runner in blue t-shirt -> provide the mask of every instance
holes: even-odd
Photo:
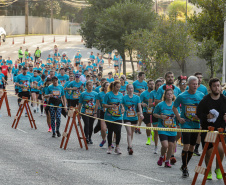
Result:
[[[65,86],[64,84],[65,96],[67,101],[67,105],[68,109],[69,111],[69,109],[72,105],[71,106],[72,96],[72,90],[71,90],[67,88],[70,83],[73,82],[75,77],[73,76],[75,75],[70,75],[69,77],[69,81],[66,81]]]
[[[33,74],[35,75],[31,77],[33,78],[31,78],[33,82],[33,87],[31,89],[31,94],[33,102],[32,101],[33,105],[33,109],[34,113],[39,112],[39,109],[38,104],[35,103],[38,102],[39,91],[38,84],[40,80],[41,82],[41,78],[42,77],[38,76],[37,70],[35,70]],[[37,108],[36,106],[37,104]]]
[[[62,68],[60,69],[60,73],[57,77],[59,80],[62,86],[64,87],[64,86],[67,80],[68,81],[69,80],[69,76],[65,74],[65,70],[66,69]]]
[[[50,105],[58,106],[60,107],[53,107],[51,106],[49,109],[51,117],[51,125],[53,134],[52,137],[56,137],[56,133],[59,138],[61,135],[59,130],[61,122],[61,113],[62,109],[61,107],[63,106],[65,111],[67,111],[66,104],[66,100],[64,90],[62,85],[58,85],[58,78],[54,76],[52,79],[53,84],[47,87],[45,94],[46,92],[45,98],[49,98],[49,103]],[[55,129],[55,119],[56,121],[56,132]]]
[[[2,69],[0,66],[0,89],[3,89],[4,85],[4,83],[7,83],[4,77],[6,76],[2,73]]]
[[[120,77],[121,87],[119,91],[119,92],[123,94],[124,97],[127,93],[126,91],[126,87],[127,85],[125,83],[125,78],[126,77],[122,76]]]
[[[111,83],[109,87],[109,92],[105,95],[103,105],[104,108],[108,108],[107,109],[104,116],[105,120],[117,122],[122,123],[122,118],[123,120],[122,114],[124,113],[124,109],[122,105],[122,101],[123,97],[122,93],[119,92],[121,85],[120,86],[120,81],[115,81]],[[120,154],[121,154],[121,152],[119,146],[120,141],[121,137],[121,129],[122,125],[106,122],[106,123],[108,130],[108,137],[107,135],[108,143],[108,148],[107,153],[110,154],[111,154],[112,150],[112,146],[111,148],[112,142],[112,136],[113,132],[115,133],[116,137],[116,144],[115,153]]]
[[[93,142],[91,138],[92,137],[94,120],[96,120],[92,117],[97,117],[97,112],[94,112],[97,110],[96,105],[97,96],[98,94],[94,91],[92,91],[93,87],[93,82],[91,81],[87,81],[86,86],[87,90],[82,93],[81,94],[79,100],[79,104],[78,108],[79,112],[81,110],[83,122],[84,122],[84,131],[86,138],[87,143],[89,144],[93,144]],[[88,116],[93,116],[91,117]]]
[[[175,115],[172,109],[174,104],[175,97],[172,89],[168,89],[164,91],[164,101],[163,101],[156,106],[154,112],[154,117],[158,118],[159,124],[158,122],[158,127],[165,128],[176,128],[176,124]],[[160,166],[162,166],[163,161],[165,153],[167,152],[165,164],[165,167],[171,168],[170,161],[171,154],[173,153],[173,149],[175,140],[176,140],[176,136],[177,132],[167,131],[158,131],[158,132],[162,147],[161,148],[161,155],[157,163]]]
[[[100,110],[99,116],[97,116],[101,119],[104,119],[105,110],[107,109],[103,108],[103,104],[104,98],[107,92],[108,88],[110,84],[110,83],[106,81],[102,84],[101,88],[101,92],[99,94],[98,92],[97,101],[97,106],[99,106]],[[106,142],[106,135],[107,127],[105,121],[101,120],[100,121],[101,131],[102,141],[99,145],[100,147],[104,147],[103,146]]]
[[[197,77],[193,76],[188,77],[188,82],[189,90],[182,93],[176,98],[174,105],[173,110],[177,118],[181,125],[182,130],[183,129],[199,129],[200,127],[200,121],[197,116],[196,114],[197,110],[197,107],[200,101],[203,99],[204,95],[201,91],[197,91],[198,85],[198,81]],[[184,132],[182,133],[183,137],[183,143],[184,145],[182,153],[182,165],[181,169],[183,172],[182,177],[188,177],[189,175],[188,171],[187,166],[193,154],[194,148],[198,135],[198,133],[190,133]],[[180,115],[177,109],[181,104],[182,111]]]
[[[137,113],[139,109],[140,116],[141,118],[139,119],[143,120],[144,117],[143,116],[141,105],[141,101],[139,96],[132,94],[134,93],[134,89],[132,84],[128,84],[126,88],[127,92],[127,95],[124,96],[123,99],[122,103],[124,107],[125,110],[123,118],[125,124],[133,125],[137,125],[138,117]],[[132,143],[133,135],[135,128],[133,127],[126,126],[127,136],[128,148],[127,148],[129,155],[131,155],[133,154]]]
[[[39,99],[41,103],[40,108],[41,112],[41,116],[43,116],[43,107],[44,109],[43,105],[44,101],[43,95],[43,91],[45,80],[45,76],[43,73],[41,76],[41,79],[38,83],[39,94],[38,101]]]
[[[114,82],[114,80],[112,72],[109,72],[108,74],[109,78],[107,78],[107,80],[109,83]]]

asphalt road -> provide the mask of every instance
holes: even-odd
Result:
[[[112,154],[110,155],[106,154],[107,146],[100,148],[101,136],[98,134],[93,135],[93,145],[89,145],[89,150],[80,149],[74,127],[68,145],[67,150],[60,149],[61,138],[52,138],[48,130],[46,122],[46,117],[41,117],[38,113],[33,114],[37,125],[37,130],[31,129],[28,118],[22,116],[17,129],[11,128],[12,123],[18,109],[16,96],[14,96],[13,85],[11,81],[7,89],[11,93],[8,95],[12,118],[7,116],[6,108],[4,103],[0,112],[0,185],[16,185],[47,184],[51,185],[66,184],[66,185],[75,184],[129,184],[178,185],[190,185],[193,179],[195,167],[198,163],[200,157],[194,156],[188,166],[190,174],[190,178],[184,179],[181,176],[181,172],[179,169],[181,165],[181,153],[182,147],[178,146],[175,156],[178,161],[171,169],[160,167],[156,164],[159,157],[160,145],[158,147],[158,154],[153,154],[154,150],[153,141],[151,146],[146,146],[146,137],[145,130],[142,130],[142,134],[135,134],[133,143],[134,155],[128,156],[127,149],[126,132],[124,126],[122,130],[122,137],[120,145],[122,151],[121,155]],[[11,48],[11,51],[16,50],[22,44],[16,43],[17,48],[9,44],[0,47],[0,52],[5,51],[4,55],[9,55],[8,49],[2,50],[2,48]],[[71,42],[72,48],[68,48],[69,53],[73,54],[76,49],[83,47],[78,38],[78,45]],[[213,180],[205,184],[218,185],[224,184],[222,180],[217,180],[213,172]],[[60,131],[63,132],[67,120],[63,117]],[[50,49],[42,52],[47,54],[54,45],[46,45],[42,46]],[[196,184],[201,184],[203,176],[199,175],[198,180]],[[63,46],[63,42],[58,46],[66,47],[67,44]],[[29,42],[33,38],[26,38]],[[88,49],[85,49],[84,54],[88,52]],[[215,161],[212,168],[215,169]],[[223,165],[225,166],[225,160]]]

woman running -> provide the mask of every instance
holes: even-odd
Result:
[[[120,79],[121,87],[119,91],[120,92],[123,94],[124,97],[126,94],[126,87],[125,80],[126,80],[124,76],[121,76]]]
[[[105,120],[117,122],[122,123],[122,115],[124,112],[124,108],[122,105],[122,101],[123,97],[122,93],[119,92],[121,85],[120,86],[120,81],[115,81],[111,83],[109,87],[109,92],[105,95],[103,105],[104,108],[108,108],[107,109],[104,116]],[[108,147],[107,154],[111,154],[112,152],[112,146],[111,148],[112,142],[112,137],[113,131],[116,135],[116,144],[115,153],[120,154],[121,154],[121,152],[119,146],[120,141],[121,137],[121,129],[122,125],[116,124],[110,122],[106,122],[106,123],[108,130],[108,137],[107,135],[108,143]]]
[[[155,82],[155,90],[153,90],[150,94],[149,105],[149,109],[148,109],[150,113],[151,111],[152,115],[152,123],[153,127],[158,127],[158,119],[153,116],[153,109],[154,111],[155,105],[155,99],[157,94],[158,88],[162,85],[162,81],[161,79],[157,79]],[[158,138],[158,132],[156,129],[154,132],[154,141],[155,143],[154,154],[157,154]]]
[[[103,119],[104,119],[105,109],[104,107],[103,109],[103,104],[104,98],[107,92],[109,85],[110,85],[109,82],[104,82],[104,83],[101,88],[101,92],[99,94],[98,92],[97,105],[99,105],[100,109],[100,118]],[[105,121],[102,120],[100,121],[101,125],[101,131],[102,141],[99,145],[100,147],[104,147],[103,146],[106,142],[106,133],[107,129]]]
[[[43,116],[43,107],[44,101],[43,94],[43,90],[45,82],[46,75],[45,77],[44,73],[42,76],[41,74],[41,79],[38,84],[39,93],[38,100],[40,100],[41,104],[40,106],[41,112],[41,116]]]
[[[37,70],[34,71],[34,76],[32,78],[33,83],[33,87],[31,88],[31,92],[33,103],[33,110],[35,114],[37,110],[37,114],[39,111],[38,105],[39,106],[37,102],[38,102],[39,93],[38,84],[40,80],[41,82],[41,78],[42,77],[38,76]],[[36,106],[37,103],[37,108]]]
[[[79,99],[79,103],[78,110],[79,112],[83,113],[82,117],[84,124],[84,130],[87,144],[93,144],[93,142],[91,138],[92,137],[94,120],[96,119],[92,118],[93,117],[97,117],[97,112],[93,111],[98,109],[95,107],[97,106],[96,103],[98,93],[97,93],[91,89],[93,89],[93,82],[91,81],[87,81],[86,84],[86,88],[87,90],[82,93]],[[88,116],[93,116],[91,117]]]
[[[167,128],[176,128],[175,114],[174,113],[172,109],[175,98],[174,94],[172,89],[166,89],[164,93],[164,98],[163,96],[164,101],[163,101],[156,106],[154,112],[153,116],[159,119],[158,127]],[[169,161],[171,156],[173,152],[174,143],[176,139],[177,132],[162,131],[158,131],[158,132],[162,147],[161,148],[161,155],[157,163],[159,166],[163,166],[162,165],[164,158],[165,153],[167,152],[166,160],[165,163],[165,167],[171,168],[170,162]]]
[[[124,96],[123,99],[122,103],[125,109],[124,116],[123,115],[124,122],[125,124],[132,125],[137,125],[138,118],[137,114],[137,110],[139,110],[141,120],[143,120],[144,117],[143,116],[141,105],[140,97],[136,95],[132,94],[134,93],[134,88],[132,84],[128,84],[126,88],[127,92],[127,95]],[[134,127],[126,126],[127,136],[128,148],[127,148],[129,155],[132,155],[133,153],[132,144],[133,134],[135,129]]]

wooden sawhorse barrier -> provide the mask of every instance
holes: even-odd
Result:
[[[12,125],[13,126],[11,127],[16,129],[18,125],[20,119],[24,109],[25,107],[28,117],[31,127],[32,129],[34,125],[35,130],[36,129],[37,129],[34,118],[33,117],[31,110],[29,105],[28,98],[24,97],[22,97],[18,111],[14,119],[14,121]],[[15,128],[14,126],[15,124]]]
[[[88,146],[87,144],[85,135],[83,131],[78,110],[71,107],[70,108],[68,114],[68,119],[66,124],[65,129],[62,135],[62,139],[61,143],[60,148],[62,148],[64,144],[64,150],[66,150],[67,146],[71,133],[73,125],[74,125],[77,135],[79,143],[81,148],[83,148],[83,146],[81,140],[83,139],[84,144],[86,148],[86,150],[88,150]],[[82,136],[82,138],[80,135],[77,124],[76,123],[76,118],[77,118],[79,125]],[[69,126],[70,120],[72,117],[72,121],[70,126],[68,134],[67,131]],[[64,143],[65,137],[66,139],[65,145]]]
[[[11,116],[11,114],[9,106],[7,94],[6,90],[2,90],[4,91],[0,91],[0,96],[2,93],[2,95],[0,99],[0,110],[1,108],[4,100],[5,98],[6,109],[7,107],[8,116],[12,117]]]
[[[222,143],[225,155],[226,155],[226,148],[225,144],[224,137],[221,133],[223,133],[224,129],[223,128],[219,128],[218,131],[214,131],[214,127],[208,127],[209,130],[213,132],[208,132],[205,139],[206,144],[205,145],[199,162],[195,169],[195,174],[194,178],[192,182],[192,185],[195,185],[198,175],[199,174],[203,174],[204,176],[202,183],[202,185],[205,185],[209,171],[210,171],[215,155],[216,155],[217,160],[221,171],[224,182],[225,185],[226,183],[226,174],[224,171],[223,167],[218,150],[218,146],[220,141]],[[206,153],[209,145],[211,142],[213,145],[213,151],[210,157],[210,159],[207,168],[202,167],[202,164]]]

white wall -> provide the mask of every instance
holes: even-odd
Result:
[[[0,16],[0,27],[3,27],[6,31],[7,35],[25,34],[25,16]],[[50,18],[38,17],[29,16],[28,20],[29,34],[51,34],[51,20]],[[65,35],[69,34],[69,21],[67,20],[62,20],[54,19],[53,22],[53,30],[54,34],[61,34]]]

